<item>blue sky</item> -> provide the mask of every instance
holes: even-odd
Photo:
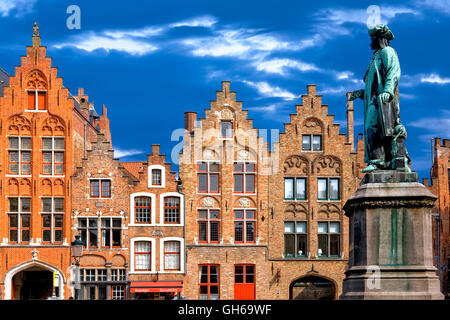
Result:
[[[388,24],[396,39],[390,43],[398,51],[402,72],[399,89],[402,122],[406,125],[408,133],[407,147],[413,161],[413,168],[423,177],[428,176],[431,163],[430,139],[436,136],[450,139],[450,63],[449,58],[450,0],[400,1],[243,1],[119,1],[0,0],[0,66],[12,75],[31,40],[33,21],[39,22],[42,41],[69,90],[74,93],[82,86],[100,113],[102,103],[108,107],[114,148],[123,161],[145,160],[152,143],[159,143],[170,161],[171,151],[180,141],[170,141],[173,130],[184,127],[184,111],[197,111],[199,117],[204,117],[204,111],[220,89],[222,80],[228,80],[257,128],[284,130],[283,123],[288,122],[308,84],[314,83],[337,123],[341,123],[341,132],[345,132],[346,106],[345,92],[363,88],[362,78],[372,55],[367,32],[368,6],[379,5],[381,21]],[[67,6],[77,4],[81,11],[81,29],[67,29]],[[355,136],[362,131],[362,100],[355,102]]]

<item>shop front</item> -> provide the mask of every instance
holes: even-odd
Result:
[[[172,300],[181,298],[181,294],[183,287],[183,281],[173,281],[169,282],[165,281],[153,281],[149,282],[143,281],[131,281],[129,287],[130,293],[129,295],[130,299],[139,300]]]

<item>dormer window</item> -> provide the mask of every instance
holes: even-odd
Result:
[[[226,121],[222,120],[220,123],[220,137],[223,138],[231,138],[232,136],[232,128],[233,130],[232,122],[230,121]]]
[[[322,136],[320,135],[303,135],[302,138],[302,150],[305,151],[321,151],[322,149]]]
[[[30,110],[35,111],[39,111],[46,110],[47,108],[47,92],[46,90],[38,89],[27,89],[28,99],[28,104],[27,109]]]

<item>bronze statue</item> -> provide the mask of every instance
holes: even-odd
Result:
[[[407,136],[405,128],[400,121],[398,83],[401,75],[399,60],[396,52],[388,43],[395,38],[393,34],[386,25],[379,24],[369,29],[369,34],[371,38],[371,47],[375,52],[364,77],[365,89],[353,91],[349,100],[360,98],[364,100],[364,130],[365,154],[364,161],[369,165],[360,172],[368,173],[378,169],[403,171],[410,172],[408,165],[410,161],[404,142]]]

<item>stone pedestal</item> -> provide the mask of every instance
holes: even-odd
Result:
[[[437,197],[430,193],[418,180],[417,174],[413,172],[402,172],[390,170],[367,173],[355,194],[349,198],[344,207],[346,214],[350,220],[350,249],[349,266],[343,284],[343,292],[339,299],[443,299],[444,295],[440,291],[440,285],[433,262],[432,249],[432,223],[431,210]]]

